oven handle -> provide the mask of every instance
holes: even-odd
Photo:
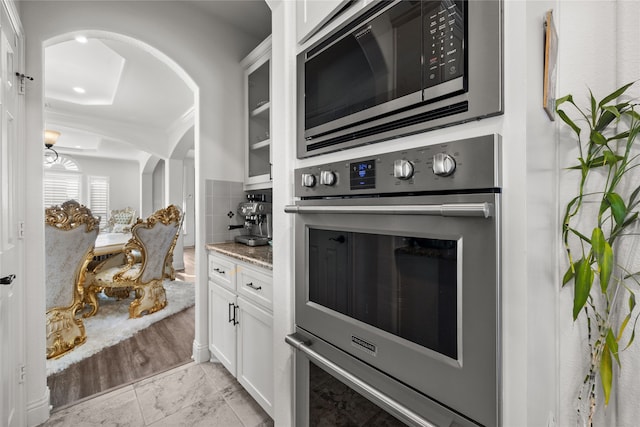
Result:
[[[466,217],[481,217],[488,218],[493,216],[493,204],[484,202],[486,203],[464,203],[448,204],[426,205],[405,205],[383,206],[378,205],[368,206],[309,206],[287,205],[284,210],[286,213],[303,214],[375,214],[424,215]]]
[[[361,392],[384,404],[408,420],[419,426],[426,427],[437,427],[414,412],[355,376],[320,354],[309,347],[308,343],[298,338],[295,334],[285,336],[285,341],[294,348],[302,352],[311,360],[317,364],[321,365],[346,381],[359,388]]]

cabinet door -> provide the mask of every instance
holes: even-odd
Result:
[[[273,330],[272,325],[273,319],[271,314],[241,297],[238,297],[239,314],[238,345],[238,355],[237,378],[240,383],[271,417],[273,415]]]
[[[264,183],[270,183],[271,175],[271,161],[270,154],[271,139],[270,135],[271,125],[270,101],[271,79],[271,71],[270,50],[268,50],[246,70],[247,90],[247,109],[246,113],[247,121],[247,144],[245,184],[250,185]]]
[[[209,342],[210,350],[213,354],[227,369],[232,375],[236,376],[236,325],[238,313],[235,294],[212,282],[209,282]]]
[[[296,3],[296,17],[297,23],[296,28],[297,42],[302,43],[331,19],[348,0],[304,0]]]

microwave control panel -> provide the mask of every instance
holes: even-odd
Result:
[[[296,169],[295,174],[295,197],[304,198],[349,197],[442,191],[488,190],[501,188],[500,160],[501,152],[500,136],[496,134],[454,141],[405,150]]]
[[[428,88],[464,75],[464,16],[463,1],[453,2],[429,2],[430,8],[423,13],[425,22],[424,29],[425,76],[424,86]]]

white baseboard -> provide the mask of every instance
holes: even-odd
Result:
[[[43,423],[49,419],[50,415],[50,390],[48,386],[45,389],[44,395],[40,399],[33,401],[27,403],[27,425],[30,427],[34,427],[39,425]]]
[[[203,363],[208,362],[211,358],[210,352],[208,346],[200,344],[197,340],[194,340],[193,345],[193,354],[192,359],[197,363]]]

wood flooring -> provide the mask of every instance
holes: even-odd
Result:
[[[70,366],[61,372],[48,376],[47,381],[51,396],[51,404],[55,410],[96,394],[157,374],[191,361],[194,332],[195,308],[193,306],[159,321],[131,337],[103,350],[98,353]]]
[[[89,397],[139,380],[168,370],[191,361],[193,340],[195,336],[195,307],[193,306],[159,321],[131,337],[103,350],[98,353],[70,366],[61,372],[51,375],[47,379],[51,402],[54,411]],[[182,274],[193,277],[188,273],[193,273],[193,249],[185,248],[185,270]],[[190,256],[191,262],[187,261]]]

